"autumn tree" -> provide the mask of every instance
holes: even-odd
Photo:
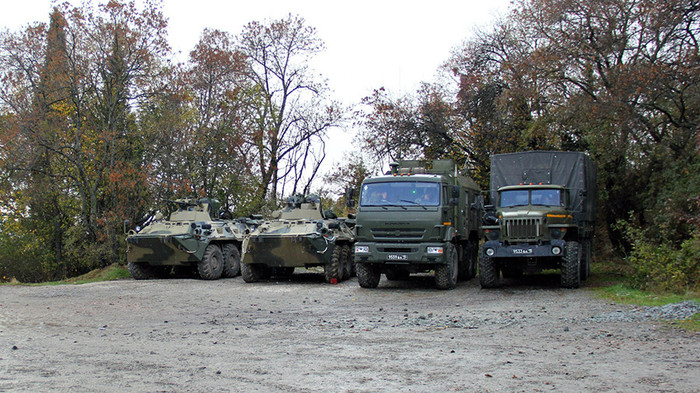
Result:
[[[135,215],[144,201],[145,177],[138,167],[140,159],[132,107],[151,94],[164,55],[169,49],[165,40],[165,21],[156,5],[148,3],[143,11],[138,11],[133,2],[125,3],[111,1],[95,10],[87,6],[73,8],[66,3],[57,7],[52,14],[52,23],[47,33],[43,25],[30,26],[26,31],[18,34],[6,33],[3,37],[0,57],[3,67],[3,110],[12,121],[10,127],[13,133],[2,133],[8,140],[2,146],[7,158],[3,164],[10,168],[18,193],[25,187],[30,190],[45,183],[51,185],[43,200],[30,197],[25,206],[14,206],[16,212],[26,211],[31,218],[48,219],[41,211],[56,209],[62,227],[70,216],[71,221],[64,232],[54,230],[55,243],[63,242],[66,251],[65,256],[56,245],[53,257],[69,261],[74,265],[52,275],[59,276],[119,260],[123,246],[121,228],[122,219]]]
[[[247,63],[246,76],[252,85],[251,96],[246,101],[255,112],[255,124],[248,137],[251,147],[255,151],[260,182],[257,196],[261,203],[266,197],[277,198],[280,187],[290,183],[292,194],[308,188],[325,156],[322,143],[329,128],[338,124],[342,116],[339,106],[328,99],[328,89],[324,80],[313,74],[309,64],[313,57],[325,48],[313,27],[307,26],[303,18],[290,15],[286,18],[267,22],[252,22],[248,24],[238,38],[239,50],[246,55]]]

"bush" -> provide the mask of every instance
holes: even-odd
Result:
[[[696,232],[691,238],[684,241],[679,248],[675,248],[669,243],[656,244],[640,237],[633,240],[633,248],[630,258],[634,271],[631,280],[632,286],[639,289],[664,292],[683,293],[697,291],[697,283],[700,272],[700,235]]]

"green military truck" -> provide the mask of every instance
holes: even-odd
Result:
[[[376,288],[383,272],[389,280],[405,279],[412,273],[435,271],[435,285],[441,289],[453,289],[458,280],[473,278],[476,273],[480,211],[476,202],[481,190],[471,179],[458,173],[453,160],[405,160],[391,164],[391,171],[385,175],[367,178],[362,183],[356,215],[356,226],[357,242],[354,248],[358,281],[362,288]]]
[[[479,272],[481,287],[486,288],[499,286],[501,272],[504,278],[520,276],[525,272],[534,273],[547,269],[561,269],[561,287],[576,288],[589,276],[595,220],[596,198],[596,168],[591,159],[582,152],[539,151],[493,155],[491,161],[490,205],[486,207],[483,223],[484,242],[479,253]]]
[[[214,280],[223,277],[234,277],[240,273],[240,249],[244,236],[255,228],[257,221],[250,219],[227,220],[219,218],[220,203],[217,199],[203,198],[185,198],[169,201],[178,207],[167,220],[157,216],[142,228],[128,231],[126,240],[128,268],[133,278],[138,280],[168,276],[174,268],[186,272],[190,272],[202,279]]]

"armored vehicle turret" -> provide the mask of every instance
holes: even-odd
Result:
[[[128,267],[134,279],[144,279],[168,276],[174,267],[183,270],[190,270],[198,277],[209,280],[225,277],[234,277],[240,273],[240,249],[244,236],[255,228],[257,221],[249,219],[219,219],[219,200],[206,198],[197,199],[190,198],[169,201],[178,207],[167,220],[157,216],[142,229],[129,231],[126,239]]]
[[[243,242],[243,257],[241,267],[243,279],[247,282],[253,282],[275,275],[291,275],[296,267],[306,268],[320,266],[324,268],[325,281],[329,283],[339,282],[350,277],[353,273],[352,252],[351,248],[355,241],[355,237],[350,227],[351,223],[330,213],[322,211],[319,197],[313,195],[305,196],[298,195],[287,198],[287,205],[284,209],[273,212],[271,220],[262,222]]]

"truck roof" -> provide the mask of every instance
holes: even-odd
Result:
[[[514,185],[506,186],[498,188],[498,192],[511,190],[528,189],[565,189],[567,188],[561,185],[551,184],[520,184],[518,185]]]

